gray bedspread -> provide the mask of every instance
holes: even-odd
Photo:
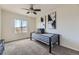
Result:
[[[49,43],[49,38],[51,38],[51,43],[55,43],[58,39],[58,35],[56,34],[50,33],[42,34],[36,33],[32,33],[32,37],[35,41],[36,40],[46,43]]]

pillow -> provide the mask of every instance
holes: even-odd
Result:
[[[44,34],[45,33],[45,29],[41,28],[37,30],[37,34],[38,33]]]

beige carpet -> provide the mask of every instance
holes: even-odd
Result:
[[[5,46],[5,50],[3,54],[6,55],[55,55],[53,54],[62,55],[77,55],[75,54],[79,55],[79,52],[77,51],[72,50],[64,47],[58,46],[54,46],[56,47],[52,48],[52,54],[49,53],[48,46],[42,43],[35,41],[27,39],[22,40],[16,41],[10,43],[6,43]]]
[[[22,40],[9,43],[5,44],[5,49],[4,54],[9,55],[48,55],[49,53],[47,49],[46,49],[41,45],[34,41],[33,41],[26,39],[24,40]]]

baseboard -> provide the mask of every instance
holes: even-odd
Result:
[[[63,44],[60,44],[61,46],[74,50],[79,52],[79,49],[76,49]]]
[[[3,43],[8,43],[17,41],[22,40],[29,39],[31,37],[26,37],[28,38],[23,38],[10,41],[5,42]]]

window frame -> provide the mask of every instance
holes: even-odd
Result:
[[[14,28],[15,28],[15,32],[16,34],[23,33],[27,33],[28,30],[28,21],[24,19],[15,19],[14,24],[15,25]],[[18,23],[20,24],[20,27],[17,27],[21,29],[21,31],[17,32],[16,29],[17,28],[15,22],[16,24],[16,20],[18,20],[22,23]],[[26,21],[26,26],[24,27],[23,26],[23,21]],[[23,27],[24,28],[27,28],[26,31],[23,31]]]

